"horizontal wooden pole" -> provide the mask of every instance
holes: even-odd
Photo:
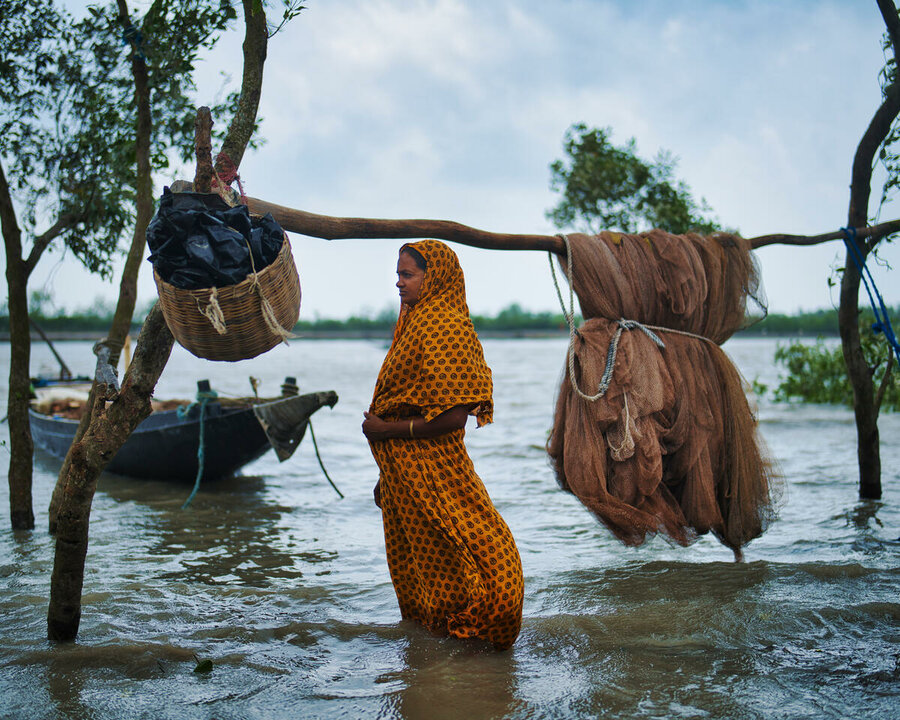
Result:
[[[278,205],[247,196],[246,202],[251,212],[257,214],[270,213],[284,230],[323,239],[389,239],[436,238],[485,249],[504,250],[543,250],[565,255],[565,243],[559,236],[495,233],[474,228],[452,221],[422,219],[382,219],[337,217],[315,214]]]
[[[550,235],[495,233],[474,228],[452,221],[424,219],[387,219],[340,217],[315,214],[286,207],[248,196],[246,202],[251,212],[262,215],[269,212],[285,231],[326,239],[397,239],[436,238],[485,249],[502,250],[540,250],[565,255],[565,243],[560,236]],[[773,234],[751,238],[750,242],[753,250],[775,244],[802,246],[810,246],[843,238],[842,230],[816,235]],[[858,238],[876,240],[900,231],[900,219],[856,230]]]
[[[781,234],[773,234],[751,238],[751,247],[755,249],[769,245],[778,244],[805,246],[810,246],[820,244],[824,242],[843,239],[844,235],[842,229],[828,233],[812,236]],[[887,222],[872,226],[856,228],[856,234],[858,239],[867,239],[878,240],[886,236],[900,231],[900,219]]]

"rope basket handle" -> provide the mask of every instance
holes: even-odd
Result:
[[[248,250],[252,271],[249,277],[250,281],[247,293],[255,292],[259,298],[263,319],[268,330],[286,344],[288,338],[295,339],[297,335],[282,327],[270,302],[266,297],[259,282],[258,275],[249,242],[245,240]],[[228,331],[224,313],[218,301],[218,288],[212,287],[205,305],[198,297],[196,301],[198,312],[206,318],[219,335],[226,335]]]
[[[247,246],[252,270],[250,288],[256,292],[260,300],[261,307],[263,318],[269,331],[274,335],[281,338],[281,341],[287,344],[287,339],[297,337],[294,333],[282,327],[269,301],[266,297],[258,281],[258,275],[249,242],[245,238],[245,242]],[[288,242],[286,236],[282,242]]]
[[[217,288],[213,287],[210,292],[207,304],[203,307],[199,298],[196,301],[198,310],[203,316],[207,318],[215,330],[221,335],[227,334],[227,329],[224,314],[218,301],[218,295]]]

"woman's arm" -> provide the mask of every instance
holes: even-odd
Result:
[[[382,440],[392,438],[430,438],[449,433],[464,427],[470,411],[476,405],[461,405],[452,408],[442,413],[430,421],[426,421],[424,417],[417,416],[395,421],[386,421],[371,413],[363,412],[365,418],[362,425],[362,431],[369,440]]]

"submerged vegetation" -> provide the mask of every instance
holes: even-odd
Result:
[[[799,401],[813,403],[840,404],[852,407],[853,392],[846,372],[840,345],[827,345],[820,337],[814,344],[795,342],[778,347],[775,354],[775,362],[786,369],[788,373],[774,390],[774,399],[780,402]],[[883,411],[900,411],[900,375],[891,360],[891,349],[882,336],[876,335],[869,325],[861,325],[860,333],[864,354],[871,373],[876,396],[882,398],[880,405]],[[767,389],[757,383],[756,391]]]

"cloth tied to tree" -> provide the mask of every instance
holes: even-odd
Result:
[[[548,449],[561,487],[571,492],[625,544],[634,546],[659,531],[684,546],[708,531],[735,551],[762,533],[774,517],[778,481],[763,450],[741,376],[719,345],[746,323],[748,300],[764,308],[757,269],[747,241],[731,234],[677,236],[656,230],[638,235],[605,232],[595,236],[573,234],[566,237],[572,265],[569,281],[578,299],[585,323],[572,334],[570,371],[562,379]]]

